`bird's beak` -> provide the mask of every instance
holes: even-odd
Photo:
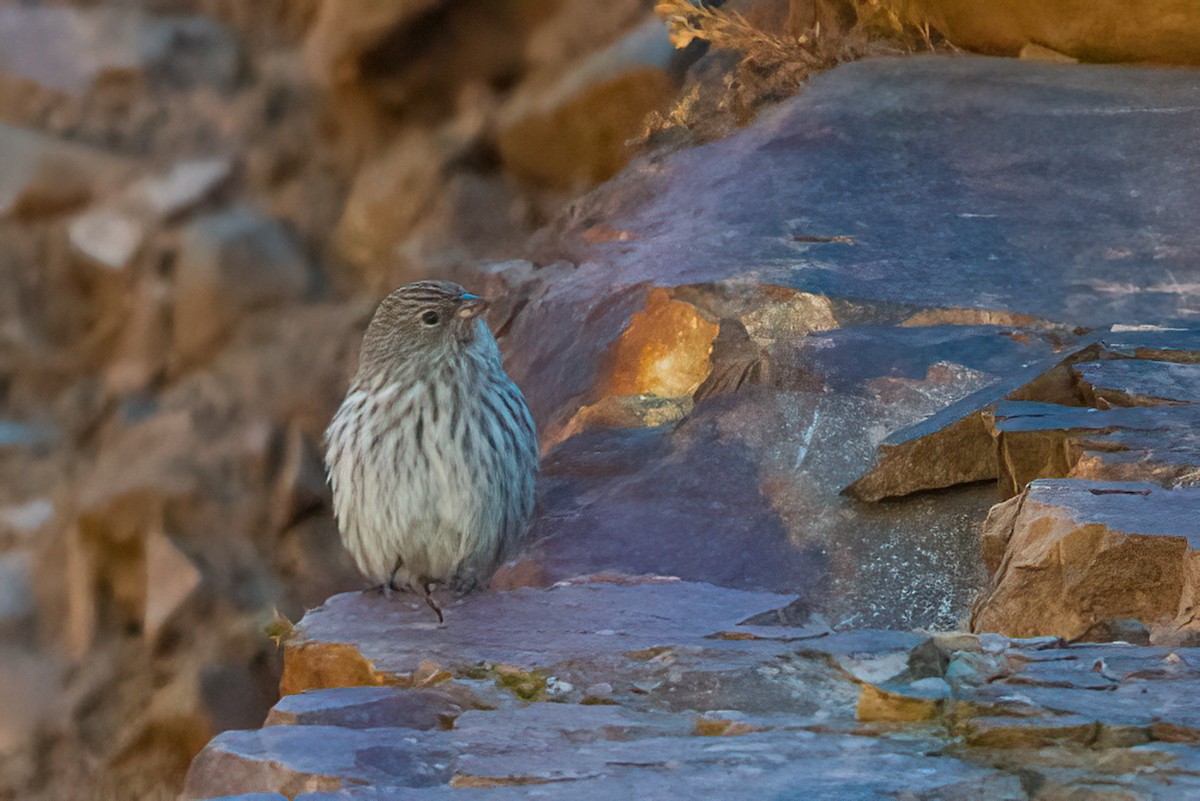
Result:
[[[460,297],[457,315],[459,318],[468,320],[477,318],[487,310],[490,304],[487,299],[469,293],[465,293]]]

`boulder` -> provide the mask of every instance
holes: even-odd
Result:
[[[910,0],[907,7],[914,18],[925,20],[957,46],[990,54],[1016,55],[1029,44],[1033,43],[1083,61],[1100,62],[1140,62],[1195,65],[1200,64],[1200,48],[1196,45],[1200,24],[1181,5],[1165,0],[1137,0],[1131,3],[1108,0],[1078,5],[1058,4],[1050,5],[1024,0],[1002,0],[998,2],[943,0]]]
[[[564,258],[605,279],[612,294],[647,279],[661,286],[701,284],[730,278],[737,270],[753,268],[758,281],[858,303],[891,303],[890,314],[906,317],[928,309],[968,309],[1016,314],[1078,326],[1161,324],[1188,315],[1187,287],[1196,274],[1194,255],[1200,248],[1188,198],[1200,165],[1183,131],[1200,94],[1188,71],[1080,66],[1077,70],[1007,59],[925,57],[864,59],[814,77],[803,93],[778,105],[758,123],[715,143],[640,163],[582,200],[539,236],[533,260],[544,263]],[[1105,215],[1114,181],[1128,187],[1101,242],[1088,222]],[[1150,219],[1170,247],[1144,239]],[[597,237],[606,227],[622,236]],[[918,167],[924,180],[911,180]]]
[[[1050,357],[1030,364],[909,427],[894,432],[881,444],[876,465],[846,488],[848,494],[867,501],[996,478],[1003,497],[1012,497],[1035,478],[1074,477],[1108,480],[1154,481],[1166,486],[1190,480],[1200,462],[1200,446],[1193,438],[1197,346],[1195,330],[1176,329],[1134,332],[1115,330],[1087,337]]]
[[[984,530],[985,554],[993,572],[991,586],[972,613],[972,630],[1016,637],[1055,636],[1070,640],[1085,637],[1098,625],[1133,618],[1151,629],[1151,640],[1180,636],[1180,630],[1192,630],[1200,542],[1191,523],[1200,509],[1200,489],[1167,490],[1150,484],[1072,480],[1036,480],[1022,494],[993,511]]]
[[[564,190],[591,185],[613,176],[631,157],[625,143],[643,131],[646,114],[663,108],[678,88],[668,69],[674,51],[662,22],[652,18],[611,45],[587,56],[565,70],[560,67],[529,78],[500,112],[498,142],[501,157],[509,171],[529,181]]]
[[[364,268],[396,258],[396,246],[410,234],[427,211],[444,177],[442,173],[458,148],[455,141],[419,130],[399,138],[384,152],[363,165],[353,182],[334,235],[339,254],[352,264]],[[380,285],[375,290],[385,293],[395,286]]]
[[[172,345],[175,360],[188,365],[211,355],[214,344],[224,339],[245,313],[271,305],[299,299],[307,293],[311,279],[307,259],[289,232],[281,223],[245,207],[237,207],[230,210],[204,216],[189,225],[183,234],[175,275]]]
[[[359,78],[360,62],[364,55],[383,42],[386,38],[440,5],[437,0],[405,0],[399,3],[392,0],[372,0],[366,3],[359,2],[349,3],[344,0],[322,0],[305,44],[306,60],[310,74],[316,81],[333,88],[355,82]]]
[[[82,206],[107,184],[118,180],[129,171],[129,166],[123,159],[94,148],[69,143],[35,132],[0,124],[0,153],[4,154],[0,171],[0,217],[15,216],[26,218],[58,214]]]
[[[132,8],[75,8],[63,6],[17,5],[0,8],[0,83],[28,81],[47,91],[82,97],[100,82],[126,80],[137,75],[189,85],[201,83],[228,89],[237,78],[242,63],[235,39],[211,18],[147,14]]]

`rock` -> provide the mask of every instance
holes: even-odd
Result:
[[[1084,61],[1103,62],[1141,62],[1200,65],[1200,49],[1194,45],[1200,27],[1170,3],[1151,0],[1130,4],[1107,2],[1092,4],[1078,13],[1021,0],[1008,0],[998,3],[959,3],[946,0],[916,0],[910,7],[914,15],[925,20],[958,46],[990,54],[1015,55],[1031,42]]]
[[[142,631],[144,636],[151,641],[155,640],[165,624],[200,584],[202,576],[195,564],[171,542],[161,529],[156,529],[150,531],[144,542],[146,581]]]
[[[1051,638],[1021,640],[950,633],[931,639],[895,632],[841,632],[807,640],[798,652],[793,627],[729,627],[733,616],[717,610],[718,599],[743,613],[781,599],[677,582],[579,584],[464,599],[445,630],[423,623],[420,608],[385,617],[371,613],[378,601],[359,595],[340,596],[305,618],[288,644],[288,658],[310,659],[313,645],[340,643],[399,680],[419,656],[458,654],[459,663],[439,687],[461,684],[492,695],[490,704],[458,715],[453,730],[368,727],[387,724],[390,704],[408,705],[411,697],[386,688],[310,691],[281,701],[281,708],[329,709],[334,713],[254,732],[227,733],[213,742],[192,768],[186,795],[276,789],[290,794],[318,786],[312,798],[377,799],[402,789],[415,798],[442,798],[446,791],[496,798],[604,798],[618,792],[635,798],[655,794],[665,769],[676,793],[695,782],[726,797],[741,798],[728,769],[754,770],[753,793],[774,787],[803,788],[806,799],[885,798],[923,792],[938,798],[1023,798],[1012,772],[996,771],[993,765],[1024,765],[1030,776],[1072,793],[1101,782],[1132,791],[1186,780],[1190,765],[1175,758],[1138,761],[1146,743],[1192,742],[1200,730],[1194,687],[1200,680],[1200,649],[1070,644]],[[502,696],[522,674],[564,683],[562,676],[610,678],[606,704],[575,704],[571,691],[557,703],[522,703]],[[955,654],[941,673],[920,676],[911,669],[931,647]],[[982,681],[949,681],[952,664],[970,655]],[[810,707],[798,693],[823,695],[817,725],[796,726]],[[525,633],[507,622],[538,609],[538,631]],[[650,602],[651,618],[642,611],[650,598],[677,599],[681,607]],[[386,776],[378,772],[375,754],[394,760]],[[343,709],[351,714],[344,727],[329,725]],[[914,776],[940,783],[927,789],[913,786]],[[779,684],[793,693],[772,700]],[[963,764],[979,765],[967,779]],[[697,680],[706,693],[688,693]],[[709,773],[719,753],[722,767]],[[502,670],[492,658],[510,660]],[[752,686],[734,687],[753,676]]]
[[[1200,365],[1138,359],[1118,359],[1102,362],[1075,364],[1073,370],[1083,387],[1089,405],[1104,408],[1114,406],[1143,406],[1176,403],[1200,403]]]
[[[151,16],[133,9],[49,7],[21,5],[0,8],[0,71],[6,79],[27,80],[47,89],[72,95],[83,95],[101,80],[121,80],[144,72],[156,78],[185,79],[187,85],[200,81],[227,88],[235,79],[241,63],[235,40],[213,20],[202,17]]]
[[[153,227],[194,207],[228,179],[232,168],[227,159],[182,160],[164,175],[145,177],[134,182],[115,196],[77,216],[68,227],[68,237],[74,248],[94,262],[113,270],[127,267],[144,242]]]
[[[1020,59],[1049,63],[1064,64],[1076,64],[1080,60],[1051,49],[1031,42],[1022,47],[1018,55]]]
[[[246,312],[302,297],[308,291],[310,278],[307,260],[288,232],[280,223],[244,207],[199,218],[184,231],[176,272],[172,343],[175,356],[181,362],[192,363],[209,354],[211,349]]]
[[[102,186],[120,178],[129,168],[122,159],[99,150],[64,142],[45,135],[0,124],[0,151],[4,156],[0,176],[0,216],[34,217],[57,214],[85,204]],[[0,7],[0,13],[14,9]]]
[[[892,433],[881,446],[877,464],[845,490],[853,496],[868,501],[997,477],[1003,494],[1009,498],[1036,478],[1069,476],[1102,480],[1149,480],[1168,486],[1190,479],[1200,459],[1200,446],[1191,440],[1194,410],[1166,408],[1193,403],[1195,392],[1197,348],[1194,331],[1107,332],[1087,339],[1052,357],[1027,366],[914,425]]]
[[[985,539],[1005,544],[1004,555],[992,578],[992,587],[973,612],[971,630],[996,632],[1015,637],[1051,635],[1069,639],[1082,638],[1104,622],[1132,618],[1151,628],[1177,628],[1191,623],[1187,610],[1193,593],[1195,550],[1200,540],[1193,540],[1191,521],[1200,502],[1200,489],[1165,490],[1152,485],[1123,482],[1108,483],[1064,480],[1039,480],[1030,484],[1013,513],[990,516],[989,524],[1000,529],[985,532]]]
[[[918,492],[997,478],[1000,469],[996,439],[987,422],[988,413],[1003,399],[1012,397],[1047,396],[1046,385],[1057,387],[1059,381],[1049,379],[1056,374],[1064,374],[1074,360],[1088,358],[1097,351],[1093,346],[1074,347],[1067,357],[1057,355],[1039,360],[940,410],[932,417],[890,434],[880,446],[877,464],[845,489],[847,494],[864,501],[876,501]]]
[[[26,540],[35,532],[53,519],[55,512],[55,507],[52,501],[46,498],[36,498],[27,502],[0,508],[0,530],[5,532],[17,540]]]
[[[907,420],[916,408],[933,409],[987,380],[975,368],[1001,373],[1046,352],[1040,341],[1019,342],[996,329],[860,327],[795,334],[788,322],[765,352],[744,334],[750,360],[769,363],[764,371],[736,367],[741,356],[712,342],[710,377],[749,372],[752,378],[703,384],[693,399],[667,403],[652,396],[596,397],[614,385],[613,376],[657,375],[643,368],[642,349],[620,347],[635,313],[627,309],[648,296],[633,291],[590,308],[591,287],[577,271],[557,279],[554,290],[527,303],[505,341],[517,358],[510,368],[531,399],[545,442],[543,509],[535,528],[532,555],[547,582],[602,570],[666,575],[736,587],[793,592],[802,587],[813,610],[836,622],[870,609],[872,625],[903,625],[895,612],[911,622],[938,619],[950,626],[975,594],[980,576],[962,566],[974,564],[976,536],[966,521],[980,519],[995,496],[983,489],[934,502],[919,499],[869,517],[839,492],[871,458],[872,444],[887,435],[888,420]],[[676,289],[658,308],[689,310],[678,316],[645,315],[644,321],[666,320],[654,335],[662,342],[682,342],[709,319],[740,326],[742,294],[762,310],[769,288],[748,283]],[[666,375],[690,377],[690,387],[703,374],[705,349],[697,346],[666,362]],[[958,552],[963,559],[932,583],[936,570],[891,570],[885,565],[916,564]],[[576,329],[583,320],[584,334],[566,343],[567,354],[552,353],[542,345],[554,328]],[[555,428],[555,408],[575,412],[566,427]],[[912,549],[933,537],[940,543],[915,556]],[[651,431],[606,426],[659,425]],[[959,364],[949,370],[937,365],[947,358]],[[647,526],[661,534],[651,539],[641,535]],[[625,368],[615,354],[633,354]],[[792,308],[785,289],[781,305]]]
[[[0,11],[0,72],[10,76],[35,82],[53,90],[82,95],[101,75],[114,75],[135,71],[141,64],[138,49],[139,14],[108,10],[82,11],[66,7],[8,6]]]
[[[628,699],[631,693],[651,704],[669,689],[645,694],[633,689],[631,683],[668,670],[669,665],[638,652],[664,642],[707,648],[705,636],[721,631],[738,631],[738,622],[756,613],[786,605],[788,598],[768,593],[753,593],[679,582],[599,582],[568,584],[545,590],[524,589],[469,597],[446,608],[460,638],[456,644],[443,639],[418,603],[392,605],[397,615],[383,618],[374,614],[383,600],[359,593],[338,596],[298,626],[287,647],[282,691],[286,694],[325,687],[390,684],[400,686],[411,684],[424,661],[447,666],[497,665],[554,676],[576,688],[589,687],[590,660],[631,659],[618,679],[608,671],[603,679],[612,682],[615,697]],[[729,708],[766,708],[775,690],[757,684],[762,679],[747,675],[745,686],[730,675],[719,690],[709,689],[709,704],[729,693]],[[847,648],[864,654],[913,646],[920,638],[899,633],[872,639],[852,637],[812,640],[819,650]],[[704,671],[720,671],[739,663],[738,647],[760,652],[764,641],[753,638],[745,640],[730,639],[722,649],[728,656],[706,663]],[[684,675],[674,679],[673,693],[679,701],[708,680]],[[780,645],[787,643],[787,627],[770,628]],[[755,685],[763,696],[758,702],[745,695]],[[808,701],[796,695],[790,703],[807,709]],[[574,689],[572,698],[582,699],[583,689]]]
[[[848,724],[858,684],[841,665],[865,661],[899,664],[923,638],[900,632],[838,633],[806,640],[807,651],[796,651],[792,626],[739,627],[736,620],[782,605],[786,598],[685,583],[582,580],[550,589],[470,596],[448,609],[452,636],[430,623],[418,605],[388,605],[393,614],[376,614],[385,600],[356,593],[335,597],[303,620],[287,643],[287,688],[327,686],[336,660],[366,660],[385,681],[404,683],[419,675],[426,661],[450,666],[436,692],[468,687],[488,702],[458,716],[449,732],[432,725],[439,714],[418,713],[419,728],[378,728],[413,725],[413,692],[375,687],[350,690],[313,690],[286,698],[271,719],[289,724],[221,735],[199,757],[190,772],[184,798],[202,798],[222,792],[316,790],[366,795],[404,788],[415,797],[440,797],[439,789],[496,797],[601,798],[616,792],[641,797],[657,795],[663,764],[680,766],[668,776],[675,786],[719,788],[723,797],[741,797],[735,783],[726,783],[730,763],[755,771],[754,793],[773,787],[803,788],[810,798],[878,798],[910,790],[913,775],[927,776],[937,798],[958,798],[984,787],[991,797],[1017,799],[1007,778],[947,757],[917,756],[928,752],[901,741],[847,736],[827,716],[820,734],[779,725],[821,712],[836,697],[834,716]],[[542,688],[559,687],[558,703],[521,703],[520,686],[540,678]],[[904,770],[906,787],[894,784],[898,764],[916,767],[925,759],[929,771]],[[842,758],[858,765],[855,783],[847,785]],[[889,768],[863,775],[865,764]],[[604,703],[590,690],[603,683]],[[316,716],[293,716],[302,707]]]
[[[223,185],[232,174],[232,165],[229,160],[221,158],[183,160],[174,164],[166,174],[143,179],[134,185],[133,191],[148,210],[159,219],[170,219],[190,210],[202,202]]]
[[[1193,474],[1200,459],[1200,445],[1193,440],[1198,413],[1193,407],[1116,407],[1104,410],[1031,402],[1002,402],[994,411],[992,425],[997,440],[1000,490],[1005,498],[1019,493],[1029,482],[1042,477],[1075,477],[1102,480],[1154,481],[1168,487]]]
[[[415,788],[448,782],[451,755],[444,736],[430,744],[406,742],[404,738],[397,738],[393,729],[348,729],[330,726],[273,726],[263,730],[227,732],[217,737],[192,764],[182,795],[182,799],[202,799],[230,792],[269,792],[276,789],[294,797],[298,793],[337,789],[355,785],[380,785],[392,788],[406,787]]]
[[[322,0],[305,45],[305,56],[310,75],[319,82],[331,87],[353,83],[359,78],[360,61],[365,55],[404,27],[439,5],[438,0],[405,0],[399,3],[386,0],[372,0],[366,3],[356,2],[351,6],[344,0]]]
[[[506,167],[525,180],[564,189],[597,183],[614,175],[630,157],[626,142],[642,132],[646,115],[665,106],[677,88],[667,69],[674,52],[663,23],[656,19],[648,21],[608,47],[588,56],[567,70],[555,69],[553,73],[534,76],[518,90],[500,114],[498,145]]]
[[[301,518],[326,504],[329,498],[324,465],[320,454],[297,425],[293,425],[288,429],[283,447],[282,462],[272,491],[271,512],[271,526],[277,530],[282,530],[298,522]]]
[[[10,764],[17,762],[23,750],[34,746],[39,735],[59,721],[64,704],[60,687],[62,677],[57,658],[15,645],[6,635],[4,644],[0,649],[0,701],[6,713],[0,717],[0,755]]]
[[[0,631],[8,632],[10,637],[32,618],[35,610],[32,582],[33,562],[31,554],[26,551],[14,551],[0,554]]]
[[[726,279],[753,264],[757,281],[858,303],[895,302],[915,313],[928,308],[992,310],[1091,327],[1118,322],[1159,324],[1186,316],[1188,301],[1178,291],[1193,280],[1200,244],[1186,202],[1163,204],[1163,198],[1187,198],[1199,165],[1176,117],[1192,115],[1200,92],[1185,71],[1081,66],[1071,70],[1003,58],[857,60],[814,78],[803,93],[777,106],[765,120],[718,142],[635,166],[582,201],[541,235],[533,261],[565,259],[606,280],[611,296],[643,279],[661,286],[697,285]],[[1121,219],[1105,229],[1105,244],[1081,220],[1094,219],[1115,182],[1122,182]],[[1140,221],[1168,209],[1155,225],[1173,249],[1160,251],[1146,241]],[[625,233],[624,239],[597,241],[587,233],[605,225]],[[991,91],[963,93],[961,85],[989,86]],[[910,172],[920,166],[926,179],[914,186]],[[1026,113],[1041,120],[1036,131],[1023,123]],[[913,227],[913,217],[937,223]],[[1168,168],[1163,153],[1177,153]]]
[[[453,728],[455,719],[462,715],[463,709],[450,693],[434,689],[406,690],[388,687],[348,687],[285,696],[272,710],[264,726],[293,725],[316,726],[327,725],[358,729],[390,727],[424,730]]]
[[[334,236],[340,254],[354,265],[368,266],[392,256],[396,247],[411,231],[425,212],[443,177],[443,169],[453,155],[455,145],[430,133],[418,131],[400,138],[379,156],[363,166],[354,180]],[[394,286],[377,287],[380,292],[390,291]]]
[[[113,396],[123,396],[146,389],[166,372],[170,355],[171,313],[173,300],[170,282],[156,273],[140,275],[134,287],[127,294],[126,302],[120,310],[119,330],[104,378],[104,389]]]
[[[23,421],[7,420],[0,419],[0,449],[25,448],[44,446],[55,443],[58,439],[57,433],[53,427],[47,424]]]
[[[68,234],[71,244],[81,253],[92,261],[108,268],[116,270],[127,267],[142,245],[147,232],[141,220],[133,212],[111,207],[101,207],[81,214],[72,221],[68,229]]]

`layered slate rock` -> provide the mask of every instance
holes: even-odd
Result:
[[[615,332],[611,359],[595,352],[595,330],[567,342],[568,355],[553,387],[519,377],[536,407],[579,387],[580,395],[559,402],[578,410],[567,424],[566,438],[549,448],[543,460],[542,509],[534,531],[530,565],[543,584],[601,570],[667,575],[747,589],[798,591],[833,619],[860,618],[865,625],[955,625],[982,578],[975,570],[972,519],[981,519],[994,497],[988,488],[967,490],[936,501],[915,497],[878,512],[838,493],[871,462],[874,446],[888,433],[1029,362],[1047,358],[1055,347],[1042,335],[1014,336],[1015,330],[998,326],[837,326],[845,309],[786,289],[773,293],[761,287],[716,285],[647,293],[654,296],[623,332],[620,321],[593,321]],[[529,320],[555,320],[556,311],[548,305]],[[918,564],[937,565],[921,572],[903,568]],[[554,444],[556,432],[550,423],[545,436]],[[600,366],[601,375],[581,375]]]
[[[604,281],[614,291],[648,281],[660,286],[706,283],[752,272],[756,280],[840,299],[894,303],[907,307],[991,311],[1087,326],[1165,322],[1186,317],[1200,240],[1190,199],[1200,163],[1188,126],[1200,119],[1200,90],[1188,71],[1080,66],[1072,69],[1000,59],[930,57],[863,60],[814,78],[803,93],[771,110],[753,126],[719,142],[639,163],[582,201],[544,236],[542,259],[565,258],[579,265],[578,281]],[[575,295],[579,284],[569,281],[559,291]]]
[[[515,293],[526,299],[497,320],[510,372],[529,397],[546,453],[544,505],[531,572],[546,583],[594,570],[660,573],[748,589],[799,590],[831,617],[878,625],[955,625],[978,586],[973,526],[996,496],[984,485],[932,500],[912,496],[880,512],[855,503],[997,479],[1001,464],[985,407],[1006,398],[1083,406],[1082,384],[1069,367],[1108,357],[1078,325],[1161,323],[1184,314],[1200,244],[1191,213],[1161,198],[1187,197],[1199,167],[1179,124],[1198,107],[1194,82],[1173,71],[1072,69],[980,58],[858,61],[822,76],[746,130],[702,148],[639,159],[539,234]],[[869,471],[875,449],[890,433],[908,430],[886,466],[847,498],[837,494]],[[989,384],[994,388],[921,431],[908,429]],[[1180,154],[1169,169],[1149,153],[1168,144]],[[1147,220],[1171,243],[1165,250],[1144,239]],[[1084,220],[1113,219],[1100,238]]]
[[[1195,437],[1200,375],[1195,365],[1200,353],[1196,330],[1161,329],[1145,331],[1108,331],[1092,335],[1051,358],[1030,365],[952,404],[929,418],[890,434],[880,446],[876,464],[846,488],[852,496],[869,501],[977,481],[996,479],[1003,497],[1013,497],[1036,478],[1077,477],[1104,480],[1148,480],[1167,486],[1190,479],[1200,464],[1200,444]]]
[[[770,794],[818,799],[1027,799],[1029,783],[1057,783],[1066,794],[1100,783],[1153,798],[1159,786],[1180,792],[1196,783],[1186,756],[1171,749],[1200,738],[1200,708],[1194,700],[1200,669],[1198,649],[1066,644],[1055,638],[1013,640],[999,635],[925,634],[879,631],[832,631],[781,596],[675,582],[646,583],[614,576],[605,581],[473,597],[449,609],[447,626],[433,626],[426,608],[370,596],[342,594],[304,618],[285,647],[292,694],[281,701],[262,730],[224,733],[193,764],[184,798],[196,799],[236,793],[275,792],[309,801],[340,799],[542,798],[683,797],[713,793],[740,800]],[[356,667],[338,672],[338,662],[372,666],[372,687],[333,687],[337,681],[364,681]]]
[[[1013,497],[1034,479],[1071,476],[1107,480],[1147,480],[1170,486],[1195,474],[1200,460],[1200,444],[1195,435],[1200,418],[1200,407],[1117,407],[1104,410],[1031,402],[999,403],[994,413],[993,424],[997,444],[998,480],[1002,496]]]
[[[1102,482],[1067,480],[1035,480],[1022,495],[994,508],[984,529],[984,551],[993,575],[993,587],[976,608],[972,620],[972,629],[1016,636],[1052,635],[1075,640],[1104,625],[1127,619],[1137,620],[1150,629],[1150,639],[1176,640],[1196,628],[1193,619],[1200,540],[1200,488],[1167,490],[1155,485],[1131,482]]]

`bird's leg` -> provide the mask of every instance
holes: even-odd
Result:
[[[395,581],[397,572],[401,569],[403,564],[402,559],[398,557],[395,562],[392,570],[387,580],[381,587],[383,593],[386,598],[391,599],[393,592],[403,592],[403,588],[396,585]]]
[[[434,612],[438,618],[439,625],[444,624],[444,616],[442,611],[432,594],[432,586],[430,582],[425,582],[420,585],[424,592],[424,599],[426,603]]]

